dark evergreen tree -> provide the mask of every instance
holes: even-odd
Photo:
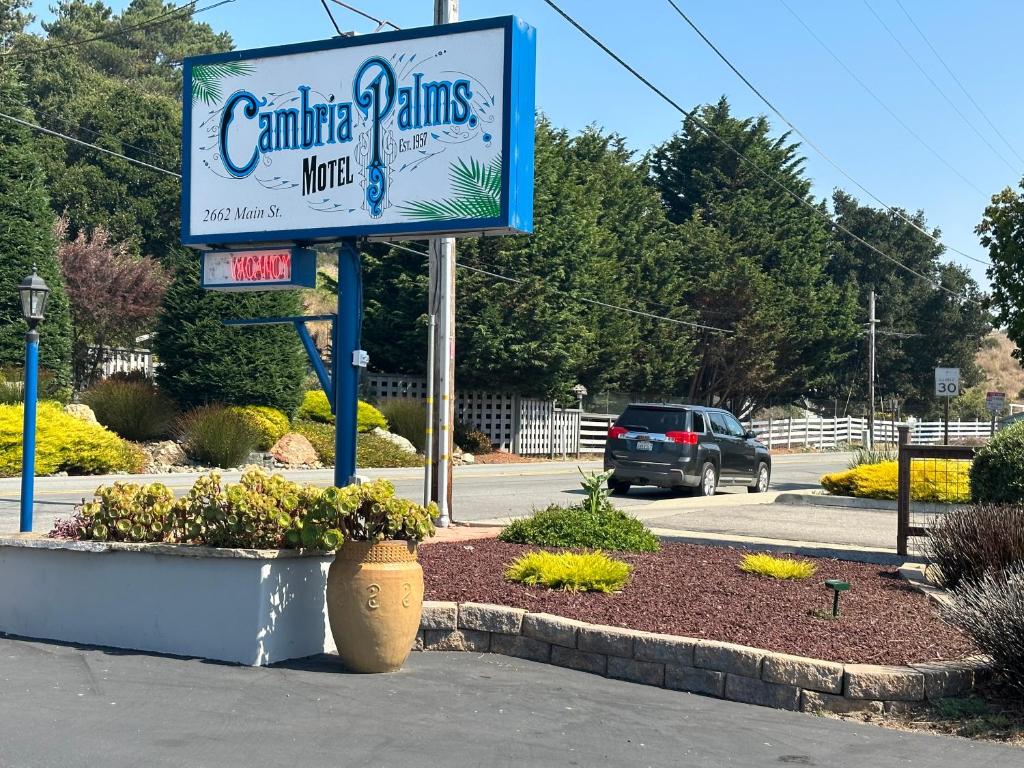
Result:
[[[301,315],[298,292],[280,291],[244,293],[223,293],[206,291],[200,287],[198,258],[188,251],[175,259],[175,277],[165,296],[157,324],[154,349],[159,359],[158,384],[184,407],[212,403],[270,405],[291,414],[300,402],[306,370],[305,354],[292,325],[256,327],[229,327],[222,323],[226,319]]]
[[[7,119],[0,122],[0,367],[23,368],[26,325],[23,319],[17,288],[18,283],[36,268],[51,290],[46,319],[41,327],[40,368],[47,373],[55,393],[70,394],[71,378],[71,331],[69,306],[56,256],[56,243],[53,231],[55,219],[50,207],[46,181],[39,159],[34,138],[28,128]],[[32,114],[24,107],[24,93],[14,66],[0,67],[0,101],[8,111],[23,119],[32,120]]]

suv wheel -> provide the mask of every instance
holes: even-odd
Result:
[[[748,492],[753,493],[765,493],[768,489],[770,478],[770,472],[767,463],[761,462],[758,467],[756,478],[754,484],[747,487]]]
[[[616,495],[626,495],[630,489],[631,484],[627,482],[616,480],[613,478],[608,479],[608,487],[611,494]]]
[[[700,477],[700,482],[696,490],[698,496],[714,496],[717,488],[717,473],[714,464],[710,462],[707,462],[703,465]]]

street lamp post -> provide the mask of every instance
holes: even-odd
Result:
[[[33,267],[33,273],[20,283],[18,288],[23,316],[28,324],[23,392],[24,397],[23,454],[20,505],[20,531],[29,533],[32,529],[34,485],[34,474],[39,333],[36,329],[44,316],[50,291],[45,282]]]

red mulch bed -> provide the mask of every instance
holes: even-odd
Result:
[[[736,567],[744,551],[667,542],[658,553],[616,553],[634,567],[632,578],[621,594],[571,593],[515,584],[504,580],[504,566],[534,547],[481,539],[472,542],[437,543],[419,550],[426,581],[426,599],[495,603],[606,625],[730,642],[775,651],[846,663],[902,664],[963,657],[978,653],[965,636],[939,619],[926,598],[901,580],[895,568],[817,558],[818,574],[805,581],[781,581],[743,573]],[[822,584],[827,578],[839,578],[852,584],[842,596],[839,620],[823,619],[810,615],[810,610],[831,610],[831,593]]]

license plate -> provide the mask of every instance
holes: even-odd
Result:
[[[653,443],[649,441],[637,441],[636,446],[637,451],[653,451]]]

